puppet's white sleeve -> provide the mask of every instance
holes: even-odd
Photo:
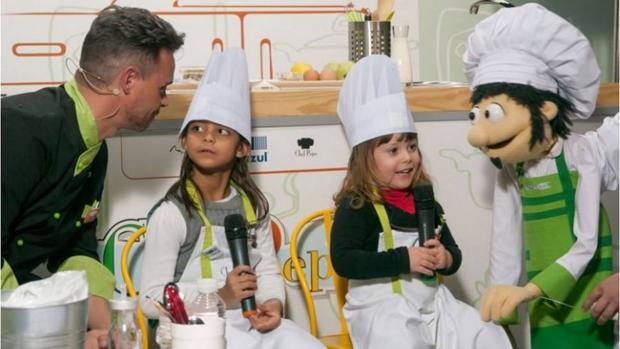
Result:
[[[598,240],[599,211],[601,183],[601,171],[596,154],[591,144],[582,135],[573,135],[571,141],[565,142],[564,152],[569,170],[576,170],[579,174],[575,196],[575,211],[573,223],[573,233],[576,239],[568,251],[548,267],[531,280],[548,296],[561,301],[567,297],[572,286],[582,274],[596,251]]]
[[[605,189],[612,191],[618,189],[618,183],[619,145],[619,113],[612,117],[606,117],[600,127],[594,131],[590,131],[585,134],[586,139],[592,144],[593,150],[598,156],[598,162],[601,168],[602,184]]]
[[[490,258],[490,280],[492,285],[497,284],[517,285],[521,273],[522,263],[522,254],[523,246],[520,196],[518,186],[512,166],[505,166],[497,175],[494,192],[492,227]]]

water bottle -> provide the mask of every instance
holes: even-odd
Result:
[[[136,322],[135,312],[137,305],[137,299],[132,299],[126,298],[124,299],[113,299],[109,301],[112,312],[112,318],[109,330],[108,341],[108,347],[111,349],[142,349],[142,344],[141,333]]]
[[[391,57],[396,64],[399,74],[400,81],[403,83],[407,83],[412,82],[412,77],[411,60],[408,45],[407,43],[409,27],[408,25],[395,25],[392,27],[394,39],[392,42]]]
[[[218,294],[217,279],[204,278],[197,281],[198,294],[188,307],[188,315],[191,319],[195,318],[200,319],[206,324],[208,318],[218,317],[224,319],[226,310],[224,302]]]

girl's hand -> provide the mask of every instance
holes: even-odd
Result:
[[[433,271],[437,262],[436,257],[429,248],[414,246],[408,247],[410,270],[412,272],[416,272],[431,276],[433,275],[432,269]]]
[[[427,240],[424,244],[425,247],[429,249],[430,254],[436,258],[435,267],[434,265],[433,270],[441,269],[445,269],[449,268],[452,264],[452,257],[448,250],[447,251],[441,242],[437,238],[435,239]]]
[[[262,333],[268,332],[278,327],[281,323],[282,305],[280,301],[276,299],[271,299],[263,303],[257,303],[258,314],[249,318],[250,321],[253,327],[258,331]]]
[[[257,288],[257,279],[251,267],[246,265],[239,265],[229,272],[226,278],[225,286],[219,290],[219,294],[226,304],[227,308],[239,302],[240,300],[254,295]]]

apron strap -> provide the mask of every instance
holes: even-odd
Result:
[[[383,204],[379,203],[374,203],[373,205],[376,212],[379,218],[380,223],[384,234],[384,246],[386,250],[394,248],[394,244],[392,232],[387,213]],[[392,286],[393,293],[398,294],[402,294],[402,291],[400,282],[399,277],[393,277],[391,282]]]
[[[555,161],[563,191],[563,194],[568,214],[571,236],[575,239],[573,228],[574,223],[575,205],[575,190],[573,186],[569,171],[565,160],[563,148],[561,154],[555,158]]]
[[[212,246],[213,244],[213,236],[212,227],[204,212],[200,193],[192,181],[188,180],[186,182],[186,189],[192,202],[192,203],[204,225],[205,231],[202,249],[203,251]],[[248,197],[244,190],[232,181],[230,183],[238,192],[241,196],[247,221],[251,225],[256,223],[256,215]],[[201,274],[202,278],[212,278],[212,273],[211,262],[207,255],[201,252],[200,259]]]

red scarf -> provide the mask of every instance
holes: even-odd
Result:
[[[415,214],[414,197],[410,190],[396,190],[390,189],[382,191],[382,196],[385,202],[402,210],[410,214]]]

